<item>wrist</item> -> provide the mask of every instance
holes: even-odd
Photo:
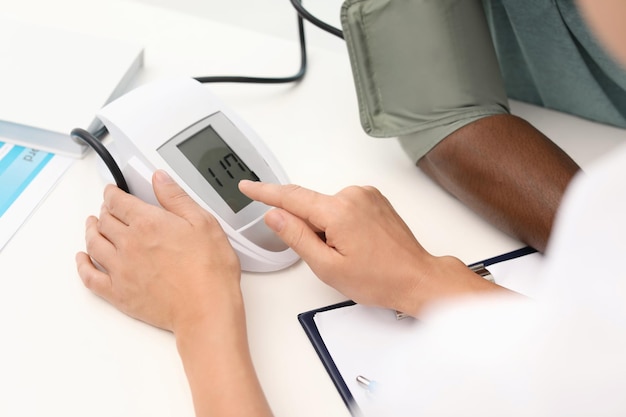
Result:
[[[245,328],[245,313],[242,293],[238,285],[231,288],[222,288],[219,294],[213,292],[210,297],[205,297],[199,296],[197,300],[192,301],[188,300],[187,305],[180,309],[176,316],[172,325],[172,331],[176,337],[177,343],[182,342],[188,339],[192,339],[200,332],[210,330],[217,333],[226,334],[232,329]]]
[[[200,369],[210,374],[214,372],[220,373],[219,370],[230,363],[248,360],[249,354],[246,329],[245,313],[242,298],[226,301],[222,299],[213,304],[202,313],[180,321],[174,329],[174,333],[178,352],[186,372],[190,380],[203,377],[197,375]]]
[[[412,288],[407,292],[408,296],[406,302],[407,306],[402,311],[415,317],[419,316],[430,304],[454,297],[460,297],[491,293],[511,293],[510,291],[484,278],[473,271],[459,259],[451,256],[436,257],[432,256],[426,267],[422,264],[420,268],[421,273],[414,279]]]

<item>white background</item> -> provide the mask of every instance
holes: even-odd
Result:
[[[296,12],[289,0],[126,0],[168,8],[197,16],[201,16],[224,23],[245,27],[249,29],[291,40],[297,39]],[[340,11],[343,0],[303,0],[302,5],[312,14],[319,19],[340,29]],[[339,39],[309,24],[306,27],[307,39],[314,45],[337,50],[344,50],[344,43]]]

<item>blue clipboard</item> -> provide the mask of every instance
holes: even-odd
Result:
[[[360,415],[359,408],[343,377],[339,371],[330,353],[327,348],[316,324],[314,319],[316,314],[327,311],[352,306],[356,304],[354,301],[349,300],[342,302],[298,314],[298,319],[305,332],[332,381],[349,411],[354,416]],[[530,247],[526,247],[477,262],[467,266],[471,268],[478,266],[487,267],[497,263],[514,259],[537,252],[536,250]]]

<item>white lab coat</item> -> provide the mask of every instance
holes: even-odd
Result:
[[[626,416],[626,265],[626,147],[622,147],[575,178],[563,201],[541,269],[540,287],[533,299],[476,298],[435,306],[426,317],[424,324],[409,343],[398,347],[398,353],[382,359],[389,374],[382,379],[391,382],[379,387],[370,404],[364,408],[364,414],[386,416],[472,416],[489,417]]]

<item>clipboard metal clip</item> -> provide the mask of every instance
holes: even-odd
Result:
[[[408,314],[401,312],[397,310],[395,310],[396,320],[400,320],[410,316]]]
[[[479,264],[474,264],[470,266],[469,265],[470,270],[479,275],[485,279],[495,284],[495,280],[493,276],[490,272],[490,271],[486,269],[485,265],[482,263],[477,263]]]

